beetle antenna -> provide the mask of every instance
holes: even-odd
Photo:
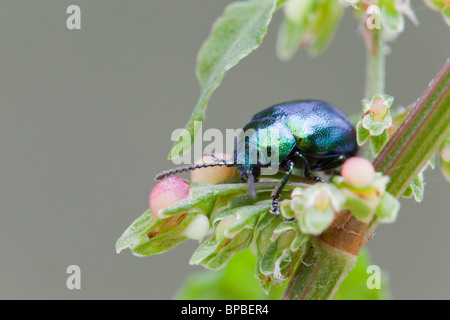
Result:
[[[248,191],[251,198],[256,199],[255,182],[255,178],[251,170],[249,170],[247,171],[248,181]]]
[[[236,164],[233,162],[220,161],[220,162],[207,163],[190,165],[188,166],[180,167],[168,170],[162,172],[155,177],[155,180],[161,180],[167,177],[181,173],[196,170],[196,169],[209,167],[220,166],[232,167]]]

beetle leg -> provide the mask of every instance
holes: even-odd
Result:
[[[307,179],[314,180],[314,177],[312,176],[310,166],[308,161],[307,160],[300,152],[296,151],[295,154],[295,156],[299,157],[302,160],[303,166],[304,175]]]
[[[307,160],[300,152],[296,151],[294,155],[298,157],[302,160],[303,164],[304,176],[308,179],[312,180],[316,182],[328,182],[322,179],[323,178],[313,176],[311,173],[311,171],[309,163]]]
[[[328,170],[331,174],[335,175],[339,175],[340,174],[340,170],[337,170],[336,168],[342,165],[347,159],[347,157],[343,155],[341,155],[337,157],[330,160],[322,165],[327,168],[333,168]]]
[[[280,195],[290,176],[294,168],[294,162],[292,161],[287,162],[288,170],[272,192],[271,195],[272,200],[272,204],[270,212],[274,214],[278,217],[279,217],[280,213],[279,211],[278,202]]]
[[[336,165],[339,166],[343,164],[347,159],[347,157],[346,157],[342,155],[338,157],[335,161]],[[335,169],[333,171],[334,175],[340,175],[340,169],[339,171]]]

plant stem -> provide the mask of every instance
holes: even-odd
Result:
[[[430,157],[437,149],[450,130],[450,59],[449,59],[419,99],[410,113],[375,160],[374,164],[377,170],[389,175],[391,179],[386,190],[399,199],[405,189],[423,167]],[[367,243],[378,224],[376,218],[370,224],[364,224],[349,214],[339,216],[331,227],[324,232],[320,237],[315,239],[313,245],[306,254],[305,263],[300,263],[283,295],[283,299],[331,299],[337,288],[353,267],[360,250]],[[328,264],[335,264],[336,271],[329,269]]]
[[[417,174],[424,166],[450,131],[450,58],[439,73],[431,82],[407,117],[374,161],[374,165],[377,170],[391,177],[386,191],[399,198]],[[375,217],[370,224],[363,224],[349,213],[340,215],[329,229],[320,236],[315,238],[308,247],[302,261],[297,267],[281,299],[297,300],[318,299],[331,299],[339,286],[356,262],[359,252],[369,240],[378,223]],[[365,37],[367,51],[366,96],[384,93],[385,83],[385,68],[384,43],[381,29],[370,30],[366,28]]]
[[[369,240],[374,229],[378,223],[365,224],[356,219],[349,213],[338,216],[333,225],[329,228],[319,237],[314,238],[312,245],[308,247],[306,252],[294,273],[282,297],[283,300],[294,300],[331,299],[334,295],[342,281],[346,278],[348,273],[355,265],[359,252]]]
[[[417,174],[426,164],[438,148],[450,130],[450,59],[448,59],[443,67],[437,75],[430,83],[428,87],[410,111],[405,119],[392,137],[374,161],[374,165],[377,170],[382,172],[391,178],[386,190],[396,197],[399,198]]]
[[[366,51],[366,69],[365,96],[368,97],[378,94],[384,93],[385,87],[385,56],[384,52],[385,44],[382,35],[382,29],[368,29],[366,25],[365,32],[365,37],[367,50]]]
[[[314,238],[308,245],[297,270],[291,281],[297,284],[294,286],[288,286],[284,294],[282,299],[307,300],[322,300],[334,295],[340,284],[356,262],[357,256],[339,251]]]

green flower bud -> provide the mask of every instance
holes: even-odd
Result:
[[[391,195],[386,192],[386,186],[389,181],[389,177],[383,176],[380,172],[376,172],[371,182],[363,186],[353,184],[344,177],[337,176],[333,178],[333,182],[343,193],[345,197],[345,202],[342,208],[349,210],[355,218],[365,223],[369,223],[375,214],[378,216],[380,221],[385,223],[392,222],[396,219],[400,206],[400,202]]]
[[[398,35],[403,32],[405,23],[403,14],[400,10],[401,8],[399,4],[404,1],[394,0],[383,0],[380,4],[381,13],[380,20],[382,25],[383,31],[383,36],[386,40],[390,41],[395,40]]]
[[[258,280],[263,290],[267,293],[271,286],[277,286],[282,284],[289,278],[303,253],[303,247],[310,237],[301,233],[296,221],[283,221],[272,214],[268,213],[260,221],[255,231],[255,236],[252,245],[252,251],[256,257],[255,276]]]
[[[190,239],[197,240],[201,241],[208,233],[210,229],[209,221],[208,217],[202,214],[196,214],[194,218],[187,227],[183,230],[182,235],[183,235]]]
[[[356,125],[357,137],[357,143],[361,146],[365,144],[370,137],[370,142],[372,153],[375,157],[378,154],[387,142],[389,137],[389,130],[392,126],[392,118],[390,112],[390,108],[393,102],[393,97],[382,94],[378,94],[371,97],[363,99],[361,105],[364,113]]]
[[[284,219],[289,220],[295,218],[295,213],[291,208],[291,206],[292,200],[283,200],[280,204],[279,206],[281,215]]]
[[[319,235],[327,228],[331,225],[335,217],[335,213],[340,211],[345,199],[340,191],[332,185],[323,183],[319,183],[305,190],[302,196],[297,196],[290,200],[290,209],[293,211],[301,232],[305,234]]]
[[[370,132],[370,135],[375,136],[379,135],[385,130],[389,128],[392,124],[392,119],[390,113],[390,108],[393,102],[393,97],[388,95],[382,94],[378,94],[373,96],[362,99],[361,106],[364,112],[364,113],[361,119],[362,123],[362,127]]]
[[[343,13],[344,6],[337,1],[309,0],[290,0],[284,6],[285,19],[280,26],[277,43],[277,55],[282,60],[288,60],[294,55],[300,46],[308,49],[310,55],[315,56],[321,53],[328,45],[333,37]]]
[[[263,204],[248,206],[244,206],[223,211],[216,215],[213,220],[214,232],[209,239],[200,245],[191,257],[190,264],[200,264],[209,269],[216,270],[222,268],[237,252],[245,250],[249,245],[253,235],[253,231],[261,214],[268,212],[271,204],[265,203]]]

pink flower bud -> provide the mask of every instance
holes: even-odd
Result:
[[[230,179],[238,172],[234,167],[218,166],[216,167],[200,168],[192,171],[191,176],[191,181],[204,183],[213,184],[219,183]],[[207,163],[211,163],[215,162],[213,156],[204,156],[196,161],[195,164]],[[224,153],[215,153],[214,156],[219,159],[227,161],[231,161],[231,156]]]
[[[369,185],[373,180],[375,176],[375,170],[371,162],[365,158],[359,157],[353,157],[347,160],[346,160],[342,167],[341,174],[346,180],[349,183],[355,186],[359,187],[363,187]]]
[[[370,108],[370,112],[371,112],[375,121],[381,121],[386,114],[387,110],[387,106],[385,104],[383,99],[381,98],[378,98],[374,99],[372,104]]]
[[[161,209],[164,209],[173,204],[189,196],[189,182],[181,178],[176,176],[172,176],[165,179],[156,184],[152,190],[149,196],[149,207],[153,216],[156,218],[159,218],[158,213]]]

